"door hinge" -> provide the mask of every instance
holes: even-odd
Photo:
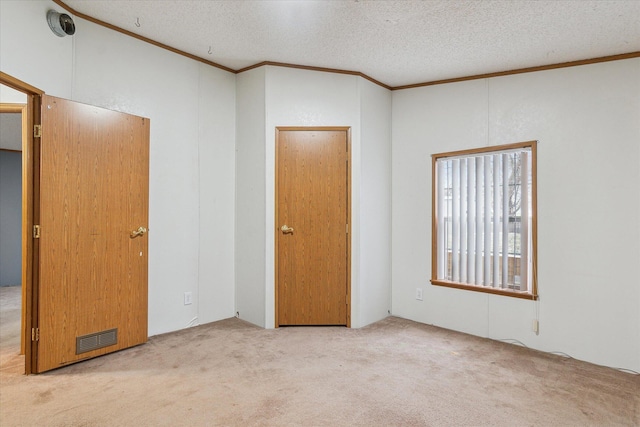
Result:
[[[40,226],[38,225],[34,225],[33,228],[33,238],[35,239],[39,239],[40,237]]]
[[[39,328],[32,328],[32,341],[39,341],[39,337],[40,333],[39,332]]]
[[[346,224],[346,232],[348,235],[349,231],[349,224]]]
[[[34,138],[40,138],[42,132],[41,125],[34,125]]]

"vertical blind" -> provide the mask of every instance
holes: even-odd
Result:
[[[436,159],[437,271],[437,279],[458,283],[530,292],[531,262],[530,257],[531,249],[531,149],[527,147],[510,150]]]

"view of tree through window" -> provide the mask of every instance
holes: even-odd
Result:
[[[434,249],[432,280],[436,284],[457,284],[534,294],[534,286],[532,282],[533,202],[535,148],[531,142],[507,146],[434,155]]]

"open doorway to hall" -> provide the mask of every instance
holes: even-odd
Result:
[[[0,84],[0,229],[0,370],[24,371],[24,351],[21,347],[23,305],[22,278],[22,130],[23,123],[22,116],[27,101],[25,95]]]

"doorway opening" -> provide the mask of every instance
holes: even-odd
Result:
[[[21,370],[24,364],[24,350],[22,341],[22,288],[21,271],[22,261],[21,257],[22,181],[22,114],[26,104],[26,96],[19,93],[10,100],[18,102],[0,104],[0,370]]]
[[[23,198],[24,190],[24,155],[25,133],[29,115],[27,94],[2,84],[0,88],[0,370],[20,372],[24,370],[26,339],[25,320],[26,288],[23,278],[23,241],[22,237],[24,212]]]

